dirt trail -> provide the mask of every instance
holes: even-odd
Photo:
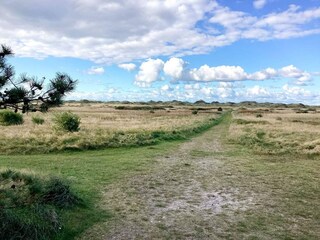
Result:
[[[191,140],[180,145],[178,149],[169,155],[159,158],[152,169],[139,176],[130,179],[130,182],[108,186],[104,196],[103,206],[115,212],[116,220],[106,224],[97,226],[86,233],[87,237],[91,235],[94,239],[218,239],[228,237],[227,229],[237,213],[247,210],[253,203],[252,195],[241,192],[237,189],[223,184],[222,178],[233,176],[225,167],[226,158],[223,154],[225,148],[219,140],[228,128],[227,124],[222,124]]]

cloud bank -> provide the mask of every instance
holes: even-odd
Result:
[[[174,57],[165,62],[160,59],[149,59],[141,64],[139,71],[135,78],[135,82],[138,86],[145,87],[150,87],[152,83],[163,79],[163,76],[168,76],[173,82],[186,82],[190,81],[199,82],[230,82],[250,80],[255,81],[272,80],[281,78],[290,79],[297,85],[307,85],[312,79],[312,74],[302,70],[292,65],[286,66],[279,69],[268,68],[252,73],[248,73],[240,66],[226,66],[226,65],[211,67],[207,65],[203,65],[198,68],[189,69],[183,59]]]
[[[89,60],[99,64],[118,64],[160,56],[182,56],[207,53],[213,49],[231,44],[242,39],[250,39],[262,41],[300,37],[320,33],[319,23],[320,13],[320,7],[303,9],[295,5],[290,5],[286,11],[272,12],[262,16],[257,16],[241,11],[235,11],[212,0],[155,0],[151,1],[139,0],[58,0],[54,1],[44,0],[31,0],[27,1],[13,0],[2,0],[0,7],[1,18],[0,23],[0,42],[13,46],[18,56],[24,56],[36,58],[44,58],[49,56],[62,57],[71,57]],[[266,1],[258,0],[253,2],[256,8],[262,8]]]

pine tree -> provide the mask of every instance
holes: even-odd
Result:
[[[7,62],[7,58],[14,55],[11,48],[1,44],[0,51],[0,109],[5,109],[9,108],[14,110],[16,112],[20,111],[23,113],[30,111],[34,112],[37,111],[46,112],[51,107],[60,105],[64,96],[75,89],[77,81],[68,76],[67,74],[58,72],[55,77],[49,81],[49,86],[45,90],[43,86],[45,81],[45,77],[39,80],[37,77],[30,77],[23,73],[17,80],[15,77],[14,67]]]

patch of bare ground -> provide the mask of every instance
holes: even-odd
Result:
[[[90,239],[219,239],[232,236],[228,230],[233,223],[238,220],[238,215],[242,212],[255,208],[257,195],[246,188],[235,187],[230,183],[234,176],[224,164],[229,160],[223,153],[226,149],[219,139],[223,137],[227,130],[227,126],[220,127],[220,125],[183,144],[170,155],[164,156],[156,160],[156,163],[151,166],[155,167],[140,175],[107,187],[104,193],[104,198],[101,206],[114,213],[113,221],[97,225],[85,233],[83,238]]]

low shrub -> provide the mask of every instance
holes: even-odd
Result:
[[[44,191],[42,197],[42,202],[47,204],[51,204],[60,208],[70,208],[80,204],[81,203],[81,199],[74,194],[70,189],[70,186],[64,183],[61,179],[57,178],[51,178],[47,183],[44,189]]]
[[[308,110],[304,109],[299,109],[295,111],[297,112],[295,113],[308,113]]]
[[[61,208],[69,208],[80,204],[83,201],[71,191],[69,185],[65,184],[61,179],[56,178],[46,179],[37,177],[32,175],[10,170],[7,170],[0,173],[0,239],[47,239],[54,239],[64,224],[60,216]]]
[[[46,121],[44,119],[38,116],[34,116],[32,117],[32,121],[34,124],[41,125]]]
[[[192,113],[193,114],[195,115],[199,113],[198,112],[197,110],[193,110]]]
[[[53,120],[55,124],[55,128],[59,130],[63,130],[71,132],[76,132],[80,130],[80,117],[77,115],[73,113],[69,112],[63,112],[55,115]]]
[[[298,119],[293,119],[292,122],[297,123],[303,123],[303,121]]]
[[[259,113],[259,114],[256,115],[257,118],[262,118],[263,116],[263,115]]]
[[[115,106],[114,108],[117,110],[166,110],[165,107],[166,106]],[[173,106],[169,106],[167,107],[171,107]]]
[[[23,116],[22,114],[13,112],[9,110],[2,110],[4,111],[0,111],[0,125],[8,126],[9,125],[18,125],[23,124]]]

